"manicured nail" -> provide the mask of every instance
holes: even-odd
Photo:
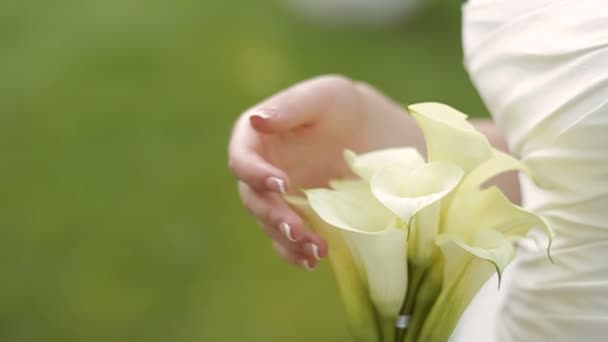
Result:
[[[294,242],[298,241],[293,237],[292,233],[292,229],[291,226],[287,223],[286,222],[282,222],[279,226],[280,231],[291,241]]]
[[[270,177],[266,180],[266,184],[269,189],[284,194],[286,193],[285,183],[283,180],[276,177]]]
[[[264,112],[257,110],[251,114],[251,117],[257,117],[263,120],[267,120],[268,119],[272,117],[268,114]]]
[[[309,246],[311,247],[308,247],[312,253],[312,254],[316,260],[321,260],[321,258],[319,254],[319,248],[317,244],[315,243],[310,243]]]
[[[299,263],[302,267],[309,271],[313,271],[314,269],[311,265],[309,261],[306,259],[302,259]]]

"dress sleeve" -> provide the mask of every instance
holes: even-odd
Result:
[[[487,286],[483,288],[467,310],[452,337],[452,341],[605,341],[608,337],[608,3],[604,0],[470,0],[463,8],[463,38],[466,67],[483,100],[507,138],[511,151],[528,165],[540,182],[536,184],[522,178],[523,205],[543,217],[557,233],[551,251],[556,264],[547,261],[541,235],[533,232],[519,248],[517,256],[505,274],[502,288],[498,291]]]

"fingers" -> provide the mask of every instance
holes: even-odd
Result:
[[[269,192],[257,192],[243,182],[239,182],[239,189],[240,195],[245,207],[262,223],[272,227],[275,230],[283,234],[285,238],[293,242],[301,241],[305,239],[309,234],[305,227],[303,222],[299,216],[282,200],[278,194]]]
[[[313,270],[316,266],[316,261],[311,261],[309,257],[299,252],[296,252],[290,249],[286,246],[276,241],[273,241],[273,247],[277,253],[277,254],[287,261],[295,265],[299,266],[308,270]]]
[[[267,235],[277,243],[283,246],[280,253],[286,260],[304,267],[314,267],[327,253],[327,244],[322,238],[307,229],[299,216],[286,204],[278,194],[269,192],[261,193],[255,191],[246,184],[239,182],[239,189],[244,205],[256,218]],[[302,258],[306,259],[306,265],[303,263]],[[285,256],[289,253],[289,257]]]
[[[297,266],[302,267],[308,270],[313,270],[321,260],[319,249],[316,244],[312,242],[300,243],[295,243],[285,238],[285,236],[272,227],[262,223],[258,222],[260,226],[271,238],[273,241],[273,246],[276,252],[285,260]]]
[[[279,193],[286,193],[287,189],[288,179],[287,175],[279,168],[267,162],[261,155],[262,148],[259,134],[252,129],[247,118],[243,116],[235,126],[229,147],[229,166],[232,173],[241,181],[247,184],[258,191],[269,191]]]
[[[347,78],[340,76],[328,75],[315,78],[301,82],[268,99],[247,112],[251,125],[258,131],[264,133],[285,133],[301,127],[311,125],[320,117],[324,116],[337,105],[354,101],[356,90],[354,82]]]

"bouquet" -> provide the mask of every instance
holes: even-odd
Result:
[[[408,110],[422,130],[426,141],[428,156],[427,161],[414,148],[391,148],[358,155],[345,150],[346,161],[357,178],[331,180],[329,188],[303,189],[304,197],[288,196],[287,200],[307,221],[310,227],[326,239],[330,247],[329,258],[354,339],[361,342],[447,341],[466,307],[480,288],[494,273],[498,273],[498,290],[500,286],[500,275],[515,255],[515,243],[534,228],[544,229],[549,237],[547,257],[554,234],[542,218],[511,203],[497,187],[485,187],[485,183],[498,174],[513,170],[523,171],[534,178],[529,169],[520,161],[494,148],[467,120],[467,116],[448,106],[437,103],[422,103],[408,106]]]

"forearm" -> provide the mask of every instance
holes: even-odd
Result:
[[[371,138],[369,144],[366,144],[370,150],[392,147],[410,146],[418,149],[424,157],[426,154],[426,146],[423,134],[421,130],[410,115],[407,115],[404,105],[397,103],[366,83],[360,82],[355,82],[356,86],[361,95],[360,97],[363,101],[362,105],[367,107],[366,112],[368,117],[366,126],[368,130],[366,136]]]

